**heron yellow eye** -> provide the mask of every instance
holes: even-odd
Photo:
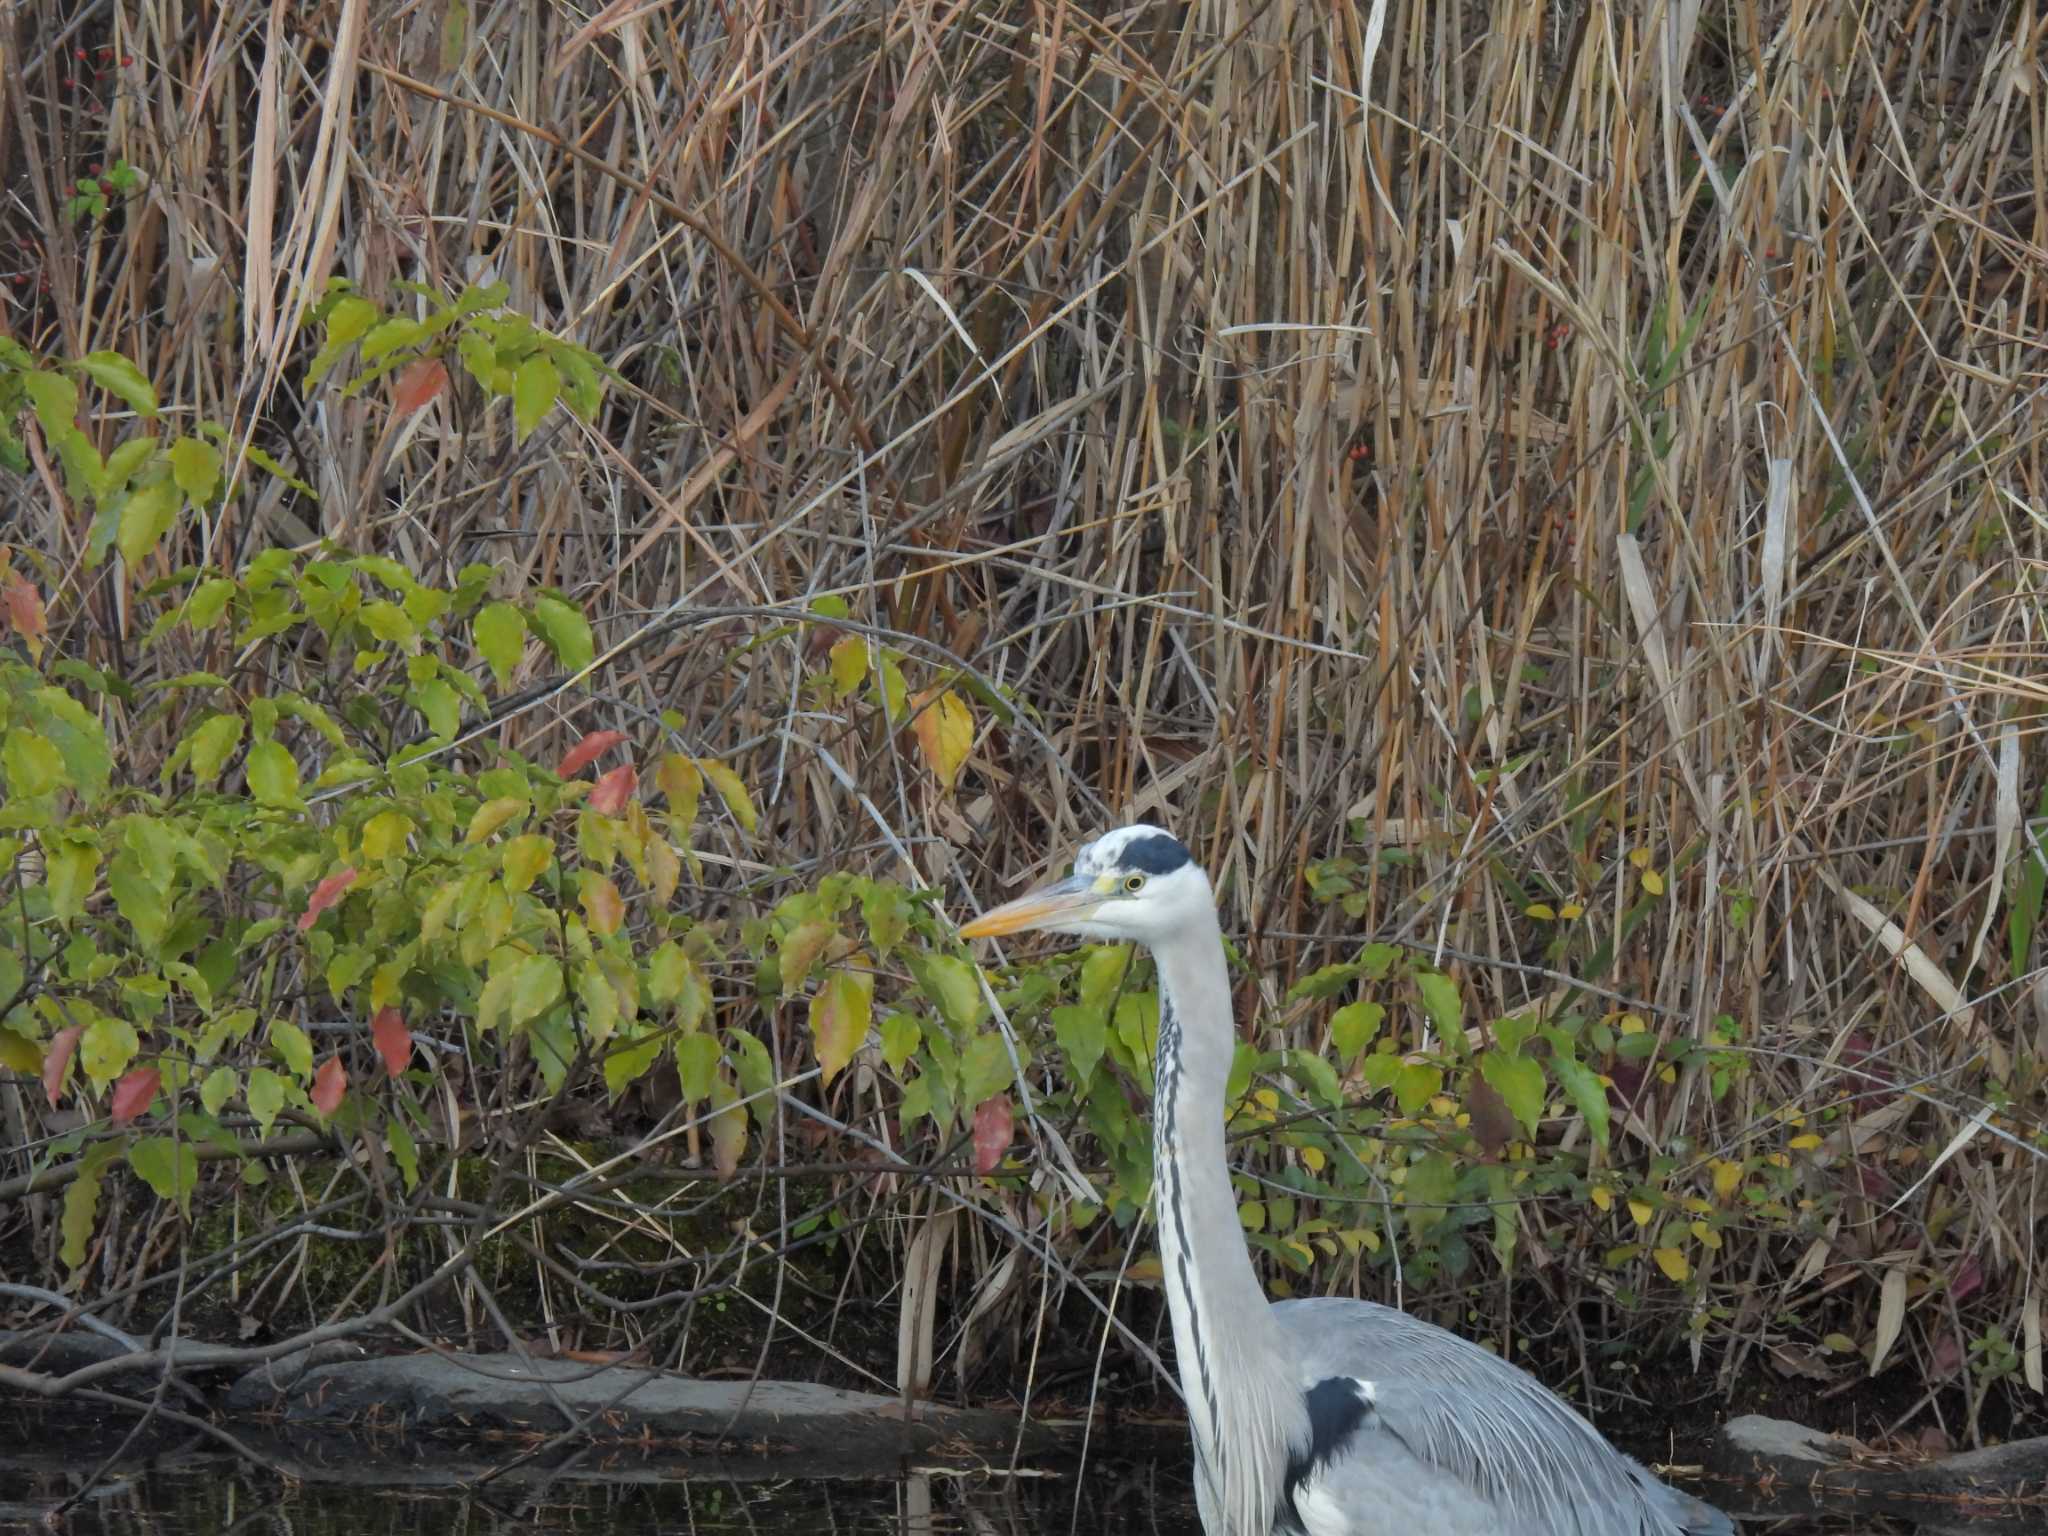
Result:
[[[1126,877],[1123,883],[1125,892],[1134,895],[1142,891],[1146,884],[1146,877],[1141,874],[1133,874]]]

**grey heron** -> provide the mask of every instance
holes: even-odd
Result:
[[[1236,1038],[1224,952],[1209,879],[1177,839],[1151,825],[1112,830],[1078,852],[1072,874],[990,911],[960,929],[969,939],[1035,930],[1146,945],[1155,960],[1160,1011],[1153,1124],[1158,1241],[1179,1373],[1191,1425],[1199,1512],[1207,1536],[1733,1536],[1727,1515],[1663,1482],[1615,1448],[1574,1409],[1520,1368],[1445,1330],[1373,1302],[1334,1297],[1268,1302],[1242,1236],[1224,1150],[1225,1094]]]

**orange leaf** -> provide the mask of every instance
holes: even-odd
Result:
[[[52,1040],[42,1065],[42,1077],[50,1107],[58,1108],[65,1075],[83,1032],[83,1026],[73,1025],[58,1031]]]
[[[596,782],[589,797],[588,804],[591,810],[604,815],[618,815],[637,790],[637,770],[633,764],[629,763],[604,773]]]
[[[36,586],[10,570],[5,577],[4,599],[8,620],[13,630],[26,641],[32,660],[39,661],[47,628],[46,616],[41,595]]]
[[[570,778],[605,752],[626,739],[624,733],[614,730],[590,732],[562,758],[557,771],[559,777]]]
[[[359,875],[351,865],[320,881],[310,896],[308,904],[297,925],[300,931],[309,931],[322,913],[337,904]]]
[[[440,394],[447,383],[449,375],[445,365],[439,358],[420,358],[400,373],[395,392],[395,408],[400,415],[408,415],[422,408]]]
[[[874,978],[870,972],[836,968],[813,996],[809,1016],[822,1083],[828,1087],[835,1076],[847,1065],[866,1038],[872,1016]]]
[[[137,1068],[125,1074],[117,1083],[113,1091],[111,1105],[112,1123],[117,1126],[127,1125],[135,1120],[152,1102],[161,1084],[161,1072],[154,1068]]]
[[[974,1164],[978,1173],[989,1174],[998,1166],[1011,1144],[1014,1125],[1013,1106],[1008,1093],[993,1095],[977,1107],[973,1119]]]
[[[395,1006],[387,1005],[377,1011],[372,1020],[373,1040],[386,1068],[388,1076],[395,1079],[401,1075],[410,1061],[413,1047],[412,1038],[401,1013]]]
[[[624,919],[624,901],[616,885],[610,878],[584,870],[579,898],[589,930],[601,936],[607,936],[617,931]]]
[[[344,1099],[348,1083],[347,1073],[338,1055],[331,1055],[320,1066],[315,1074],[309,1097],[315,1108],[323,1118],[331,1117]]]
[[[975,730],[971,712],[954,691],[932,688],[916,695],[913,723],[916,738],[929,766],[946,789],[953,787],[972,747]]]

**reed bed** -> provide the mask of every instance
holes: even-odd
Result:
[[[151,371],[165,400],[228,424],[320,491],[317,503],[267,481],[123,582],[81,567],[85,528],[33,475],[15,480],[1,527],[67,574],[50,607],[67,649],[103,664],[134,650],[130,588],[180,564],[325,539],[449,583],[469,561],[492,562],[500,591],[566,591],[616,652],[595,680],[506,728],[523,747],[679,711],[684,738],[743,770],[763,819],[712,873],[855,867],[990,901],[1119,819],[1166,821],[1209,863],[1245,961],[1247,1034],[1317,1048],[1327,1013],[1286,988],[1371,937],[1410,943],[1457,976],[1477,1019],[1529,1009],[1581,982],[1667,1039],[1716,1044],[1742,1064],[1719,1097],[1702,1072],[1620,1087],[1616,1161],[1736,1159],[1781,1148],[1790,1116],[1813,1128],[1826,1219],[1758,1226],[1687,1305],[1648,1311],[1725,1385],[1756,1366],[1840,1373],[1778,1310],[1816,1287],[1858,1343],[1888,1326],[1912,1374],[1975,1411],[1994,1383],[2039,1411],[2048,982],[2038,940],[2043,791],[2048,95],[2037,6],[1776,0],[1501,5],[1215,0],[1123,7],[904,0],[572,5],[29,0],[1,17],[0,286],[9,333],[55,355],[119,348]],[[620,377],[589,428],[558,412],[530,437],[458,393],[402,420],[380,391],[304,386],[299,311],[337,275],[376,295],[502,278],[515,308],[596,352]],[[923,670],[973,679],[976,737],[957,789],[940,789],[906,733],[854,725],[806,691],[835,630],[796,622],[828,597]],[[1575,1231],[1576,1264],[1412,1296],[1489,1330],[1523,1326],[1530,1298],[1618,1331],[1589,1208],[1563,1195],[1521,1208],[1530,1235]],[[96,220],[61,216],[74,181],[118,160],[146,186]],[[967,1296],[1009,1250],[978,1231],[951,1280]],[[2001,1374],[1978,1346],[1994,1329],[2015,1353]]]

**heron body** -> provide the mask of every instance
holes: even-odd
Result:
[[[1612,1446],[1575,1410],[1521,1369],[1447,1331],[1387,1307],[1342,1297],[1268,1303],[1253,1269],[1237,1216],[1224,1145],[1225,1092],[1236,1041],[1222,942],[1209,881],[1177,839],[1142,824],[1109,832],[1079,852],[1072,875],[994,910],[962,928],[969,938],[1037,929],[1146,945],[1156,961],[1161,1012],[1155,1078],[1155,1192],[1164,1283],[1194,1448],[1198,1510],[1207,1536],[1733,1536],[1728,1516],[1662,1482]]]

